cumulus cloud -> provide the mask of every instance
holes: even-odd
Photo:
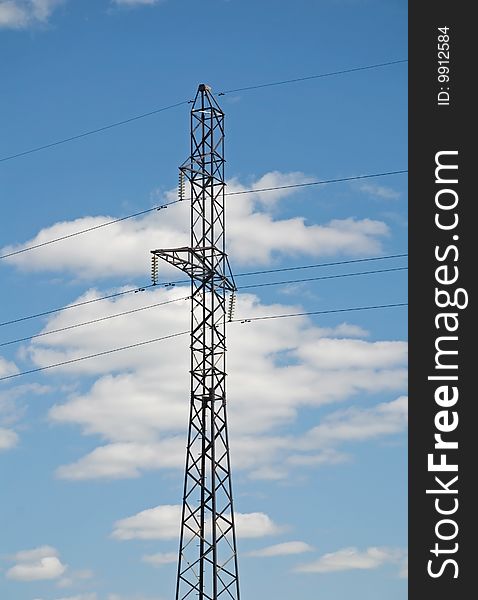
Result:
[[[107,597],[107,600],[164,600],[164,598],[156,596],[152,597],[150,596],[138,595],[136,594],[133,596],[130,595],[126,596],[122,594],[113,593],[109,593]]]
[[[7,570],[6,575],[7,578],[19,581],[51,580],[61,577],[67,568],[60,560],[56,549],[49,546],[42,546],[37,548],[18,552],[12,558],[16,563],[14,566]]]
[[[25,29],[40,24],[46,24],[54,10],[65,0],[4,0],[0,2],[0,28],[21,29]]]
[[[248,553],[248,556],[259,557],[270,557],[292,555],[300,554],[312,551],[313,547],[306,543],[301,541],[292,541],[273,545],[257,550],[252,551]]]
[[[179,526],[181,519],[181,505],[161,505],[153,508],[144,510],[132,516],[117,521],[114,525],[112,537],[118,540],[145,539],[153,539],[166,540],[177,539],[179,535]],[[269,516],[264,513],[256,512],[254,513],[235,513],[236,530],[238,537],[247,538],[257,538],[277,534],[283,529],[275,524]]]
[[[406,557],[401,566],[399,573],[399,577],[402,578],[408,578],[408,557]]]
[[[331,447],[349,442],[367,441],[378,437],[400,433],[406,429],[406,404],[401,401],[393,401],[369,410],[354,409],[351,417],[345,413],[328,415],[329,423],[323,424],[298,436],[285,435],[281,436],[261,435],[254,434],[232,435],[231,440],[234,469],[246,469],[253,479],[283,479],[294,466],[314,466],[338,464],[347,460],[349,456]],[[88,454],[73,463],[58,468],[57,473],[59,477],[69,479],[120,478],[137,477],[144,471],[155,469],[182,469],[184,465],[184,451],[185,437],[180,435],[157,442],[147,443],[131,442],[111,443],[98,447]],[[399,410],[387,410],[389,404],[395,404]],[[372,423],[366,424],[367,414],[375,419]],[[365,423],[366,427],[361,431],[361,423]]]
[[[6,389],[0,391],[0,451],[10,449],[16,446],[19,440],[19,436],[13,428],[11,427],[19,422],[25,413],[25,407],[18,401],[27,394],[32,395],[40,395],[46,393],[49,387],[36,384],[25,384],[23,385],[18,385],[12,388]],[[17,372],[16,367],[10,372]],[[0,372],[1,370],[1,358],[0,360]]]
[[[93,593],[84,593],[78,594],[71,596],[54,599],[57,600],[97,600],[98,596],[95,592],[91,592]]]
[[[54,548],[50,546],[45,545],[40,547],[29,550],[19,551],[12,557],[14,561],[21,562],[33,562],[41,559],[47,557],[54,556],[58,556],[58,551]]]
[[[92,593],[86,593],[76,594],[72,596],[71,595],[66,597],[64,596],[60,598],[55,598],[55,600],[97,600],[98,598],[97,594],[94,592],[90,592]],[[37,598],[34,600],[42,600],[38,598]]]
[[[15,431],[8,429],[4,428],[0,428],[0,451],[10,449],[16,446],[18,442],[18,435]]]
[[[396,563],[402,560],[404,555],[404,551],[396,548],[378,547],[370,547],[362,551],[354,547],[348,547],[332,553],[325,554],[316,560],[296,567],[295,571],[305,573],[325,573],[352,570],[368,570],[378,568],[388,563]]]
[[[19,581],[49,580],[59,578],[66,568],[57,557],[46,557],[34,562],[15,565],[8,570],[6,574],[7,578]]]
[[[114,5],[125,7],[151,6],[163,1],[164,0],[111,0]]]
[[[24,414],[25,408],[20,402],[25,396],[42,395],[46,394],[50,390],[49,386],[32,383],[30,384],[21,384],[11,388],[0,390],[0,425],[11,425],[19,421]]]
[[[275,206],[281,199],[289,197],[293,192],[286,187],[311,182],[315,178],[308,177],[303,173],[299,171],[285,173],[275,170],[265,174],[255,181],[252,184],[248,189],[259,190],[269,190],[264,192],[258,191],[251,198],[254,203],[267,207]],[[232,179],[234,185],[241,185],[237,179]],[[276,189],[272,190],[269,188],[283,187],[284,185],[286,189]]]
[[[144,510],[130,517],[115,521],[112,537],[119,540],[144,539],[158,539],[165,540],[176,539],[179,534],[179,525],[181,517],[181,509],[180,505],[161,505],[154,508]]]
[[[75,585],[78,581],[82,581],[93,578],[93,573],[90,569],[85,569],[81,570],[73,571],[69,570],[67,576],[61,578],[56,584],[58,588],[67,588]]]
[[[381,253],[381,240],[388,235],[388,226],[381,221],[351,218],[337,219],[321,224],[307,224],[302,217],[283,219],[274,217],[271,210],[279,200],[296,192],[292,189],[267,193],[245,194],[228,197],[226,207],[228,226],[228,246],[231,259],[238,265],[266,265],[279,256],[310,256],[319,257],[341,255],[352,256]],[[117,276],[147,276],[149,269],[149,250],[159,247],[178,247],[189,243],[189,222],[188,203],[180,203],[159,212],[154,211],[138,218],[125,220],[78,237],[74,245],[53,244],[43,247],[41,252],[19,254],[6,260],[11,264],[25,271],[48,271],[68,273],[84,279]],[[59,223],[43,229],[33,238],[22,244],[3,248],[2,253],[6,254],[84,229],[100,226],[114,217],[108,216],[91,216]],[[301,173],[283,174],[272,171],[252,184],[252,188],[295,182],[307,181],[307,177]],[[235,178],[228,182],[227,192],[244,192],[247,188]],[[166,279],[174,273],[173,268],[161,263],[160,275]],[[176,190],[165,193],[167,200],[176,199]]]
[[[357,337],[365,337],[369,336],[369,332],[363,328],[357,325],[345,322],[343,322],[335,327],[326,330],[325,333],[334,337],[346,337],[350,338]]]
[[[118,479],[138,477],[145,470],[168,468],[180,468],[184,466],[184,455],[185,439],[183,435],[181,438],[168,439],[163,442],[146,444],[136,443],[113,443],[98,447],[74,463],[58,467],[56,474],[60,478],[75,480],[96,479]]]
[[[319,365],[323,368],[332,370],[348,368],[364,369],[372,367],[379,369],[393,366],[399,361],[405,364],[407,353],[407,344],[394,342],[369,342],[358,340],[326,339],[311,340],[303,344],[298,351],[297,355],[309,362]]]
[[[16,365],[11,361],[9,361],[0,356],[0,378],[3,377],[18,373],[18,369]]]
[[[330,450],[341,442],[337,425],[346,419],[349,429],[357,419],[375,418],[379,421],[389,420],[389,426],[382,423],[383,435],[401,430],[398,425],[391,427],[391,420],[399,417],[383,408],[376,414],[347,413],[327,422],[328,431],[305,432],[297,438],[274,434],[278,428],[295,421],[302,407],[317,407],[346,400],[360,393],[391,393],[406,388],[406,344],[402,342],[371,342],[337,335],[368,333],[351,325],[321,328],[303,317],[281,321],[261,321],[250,324],[231,323],[228,330],[229,363],[228,402],[234,468],[244,469],[254,478],[278,479],[285,477],[292,464],[285,461],[286,455],[313,452],[314,458],[295,458],[295,464],[337,464],[345,459],[344,455]],[[76,462],[60,467],[57,473],[60,477],[74,479],[137,477],[143,470],[183,468],[188,389],[188,334],[171,340],[70,365],[68,372],[98,376],[89,389],[71,393],[65,401],[52,407],[48,415],[52,422],[80,426],[85,435],[99,435],[103,443]],[[189,301],[181,301],[134,314],[134,318],[113,319],[95,325],[95,336],[87,326],[34,339],[26,351],[36,365],[42,366],[104,351],[127,342],[133,343],[189,329]],[[66,327],[83,319],[87,320],[184,296],[188,291],[179,287],[171,289],[160,288],[86,306],[81,315],[63,312],[50,319],[45,331]],[[250,317],[301,311],[299,306],[261,303],[254,295],[238,295],[237,315]],[[372,435],[361,434],[354,441],[372,439]],[[83,298],[93,298],[99,294],[91,289]],[[304,436],[310,442],[306,448],[299,438]]]
[[[301,445],[305,448],[326,447],[340,443],[364,440],[386,435],[391,435],[402,431],[406,428],[408,412],[408,399],[404,395],[393,401],[379,404],[370,408],[359,408],[353,407],[342,411],[338,411],[325,417],[322,423],[308,431],[302,440]]]
[[[277,435],[278,429],[295,421],[303,407],[313,408],[353,399],[360,394],[395,394],[406,389],[406,343],[398,341],[365,341],[368,332],[351,322],[320,328],[306,317],[276,321],[259,321],[249,324],[231,323],[228,327],[228,389],[229,417],[234,468],[243,469],[253,478],[282,479],[295,466],[338,464],[348,458],[335,447],[343,442],[329,432],[327,444],[320,441],[324,433],[302,431],[310,445],[301,447],[300,436]],[[101,444],[72,463],[58,467],[57,476],[70,479],[138,477],[144,470],[183,468],[189,387],[187,376],[189,339],[184,336],[55,368],[55,375],[66,373],[96,377],[90,388],[72,392],[48,412],[51,422],[79,426],[84,434],[100,436]],[[131,310],[146,309],[134,314],[40,337],[23,348],[23,358],[29,358],[38,368],[74,359],[189,329],[189,301],[179,299],[189,294],[189,289],[178,285],[174,288],[157,287],[138,294],[128,294],[106,301],[89,304],[77,310],[52,315],[42,333]],[[229,244],[236,262],[269,262],[279,253],[346,254],[376,252],[387,229],[384,223],[350,218],[319,225],[306,225],[304,219],[277,219],[274,212],[280,202],[294,193],[289,189],[228,197]],[[24,253],[11,259],[20,268],[64,270],[89,277],[136,274],[149,269],[147,257],[151,247],[187,245],[189,216],[187,203],[101,229],[101,253],[93,234],[78,237],[75,247],[50,245],[26,258]],[[254,294],[238,294],[236,314],[239,319],[303,311],[301,305],[262,303]],[[228,192],[299,183],[309,180],[304,174],[271,172],[247,186],[237,180],[229,181]],[[104,222],[107,217],[88,217],[74,222],[60,223],[40,232],[31,244]],[[75,301],[94,300],[106,292],[91,288]],[[177,278],[167,265],[162,273],[165,281]],[[146,307],[169,300],[179,301],[152,309]],[[175,198],[175,190],[165,194],[168,200]],[[329,428],[338,426],[330,421]],[[363,436],[355,441],[372,438]]]
[[[267,514],[260,512],[256,512],[252,513],[235,513],[235,520],[237,535],[240,538],[258,538],[266,536],[273,535],[280,533],[284,528],[276,524],[272,520]]]
[[[167,564],[176,563],[178,559],[178,554],[175,552],[170,552],[166,553],[158,553],[150,555],[145,555],[142,557],[142,561],[157,567]]]
[[[400,193],[393,189],[389,187],[384,186],[371,183],[365,183],[360,186],[360,190],[370,195],[381,199],[392,200],[398,199],[400,197]]]

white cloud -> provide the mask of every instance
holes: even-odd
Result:
[[[6,571],[6,577],[13,580],[22,581],[51,580],[59,578],[66,571],[67,567],[61,563],[56,549],[49,546],[42,546],[31,550],[20,551],[11,558],[18,563]]]
[[[164,0],[112,0],[112,3],[118,6],[128,7],[147,6],[151,6],[163,1]]]
[[[118,479],[136,477],[140,475],[142,470],[169,468],[180,468],[184,466],[184,450],[185,440],[183,435],[182,438],[168,439],[161,443],[144,444],[138,443],[116,443],[98,447],[88,454],[77,461],[68,465],[62,466],[57,469],[57,476],[65,479],[78,480],[104,478],[109,479]]]
[[[369,334],[369,332],[363,328],[357,325],[344,322],[333,328],[330,332],[327,332],[327,335],[331,335],[335,337],[347,337],[351,338],[356,337],[367,337]]]
[[[332,448],[327,448],[327,449],[316,452],[305,454],[292,454],[286,458],[287,465],[294,466],[308,466],[315,467],[323,465],[333,465],[347,462],[351,459],[349,455]]]
[[[167,553],[158,553],[150,555],[145,555],[142,557],[142,561],[150,564],[154,566],[160,566],[177,562],[178,558],[178,554],[175,552],[169,552]]]
[[[312,551],[313,547],[306,543],[301,541],[292,541],[273,545],[257,550],[249,552],[247,556],[262,557],[270,557],[292,555],[300,554]]]
[[[230,253],[235,262],[242,264],[269,264],[275,255],[327,257],[341,255],[353,256],[377,254],[381,252],[380,238],[388,234],[388,228],[383,222],[367,219],[358,220],[353,218],[336,219],[321,225],[306,225],[303,217],[279,220],[274,220],[271,215],[265,212],[255,212],[247,215],[242,219],[230,220],[228,234]]]
[[[107,600],[164,600],[164,598],[156,596],[153,597],[149,596],[139,595],[135,594],[134,596],[129,596],[131,595],[126,596],[122,594],[121,595],[116,593],[112,593],[107,595]]]
[[[341,443],[366,440],[381,436],[396,434],[406,429],[408,410],[408,397],[402,396],[391,402],[382,403],[370,408],[357,408],[353,407],[342,411],[338,411],[325,417],[320,425],[311,429],[302,439],[301,444],[303,448],[314,448],[327,447]]]
[[[93,572],[87,568],[83,570],[74,571],[68,570],[68,576],[63,577],[57,582],[56,586],[59,588],[67,588],[75,585],[78,581],[82,581],[93,578]]]
[[[376,342],[325,336],[330,335],[368,333],[351,325],[325,328],[317,327],[305,318],[255,322],[249,325],[231,324],[228,332],[229,364],[228,398],[233,468],[244,469],[254,478],[284,478],[291,466],[283,457],[299,452],[314,452],[314,458],[295,459],[295,464],[335,464],[345,459],[343,455],[329,451],[330,447],[342,442],[337,437],[338,420],[327,424],[335,433],[328,435],[328,446],[317,442],[314,450],[301,447],[298,438],[273,435],[277,428],[295,421],[302,407],[318,407],[352,398],[356,394],[402,391],[406,384],[406,345],[402,342]],[[71,393],[70,397],[50,410],[49,417],[53,422],[80,426],[86,435],[98,435],[106,442],[72,464],[59,467],[59,477],[74,479],[137,477],[143,470],[183,468],[188,388],[188,335],[148,346],[105,356],[100,359],[76,363],[64,369],[70,373],[99,375],[89,390]],[[41,366],[103,351],[110,348],[188,329],[189,308],[187,300],[95,325],[96,333],[93,337],[88,326],[37,339],[27,348],[36,366]],[[161,288],[83,307],[81,315],[64,312],[52,318],[45,331],[166,300],[183,297],[188,291],[178,287],[171,290]],[[301,311],[299,306],[261,304],[254,295],[239,295],[236,314],[250,317]],[[393,418],[386,412],[381,411],[377,420]],[[83,297],[91,298],[100,294],[91,290]],[[319,439],[323,434],[319,434],[308,434],[307,439]],[[351,419],[353,415],[341,416],[337,420]],[[259,394],[261,403],[254,402]],[[254,419],[248,418],[253,410]]]
[[[342,255],[353,256],[381,253],[381,239],[388,234],[388,227],[381,221],[350,218],[333,220],[327,223],[308,225],[302,217],[287,219],[275,218],[270,211],[279,200],[293,194],[296,190],[290,189],[267,193],[245,194],[227,197],[226,207],[228,226],[228,246],[231,259],[237,264],[269,264],[276,256],[312,256],[316,257]],[[150,250],[159,247],[176,247],[189,244],[189,210],[186,202],[138,218],[125,220],[78,237],[73,245],[61,242],[43,247],[41,252],[19,254],[8,259],[9,263],[25,271],[43,271],[66,272],[83,279],[116,276],[148,276]],[[32,239],[23,244],[2,248],[4,254],[102,224],[113,218],[109,216],[88,217],[58,223],[43,229]],[[308,177],[299,173],[285,173],[271,172],[254,182],[251,187],[281,185],[286,182],[307,181]],[[241,192],[248,189],[235,178],[228,182],[228,192]],[[163,262],[159,274],[166,279],[178,274]],[[166,192],[166,200],[176,199],[176,190]]]
[[[58,578],[64,572],[65,568],[57,557],[45,557],[34,563],[19,564],[12,567],[6,573],[7,578],[19,581],[49,580]]]
[[[19,371],[16,365],[12,362],[7,360],[0,356],[0,377],[3,377],[15,374]]]
[[[237,536],[240,538],[258,538],[277,534],[284,530],[282,527],[273,522],[271,518],[267,514],[259,512],[255,512],[253,513],[235,513],[235,521]]]
[[[50,391],[50,387],[34,383],[17,385],[7,389],[0,390],[0,425],[7,426],[16,423],[21,419],[25,412],[25,407],[18,401],[26,396],[43,395]]]
[[[303,172],[296,172],[282,173],[278,171],[272,171],[265,174],[255,181],[248,189],[252,189],[257,190],[285,186],[291,186],[311,182],[314,178],[305,176]],[[289,197],[293,192],[289,189],[278,189],[274,190],[261,192],[256,192],[252,198],[254,203],[269,207],[276,205],[279,200]],[[233,181],[236,185],[240,185],[236,178]]]
[[[372,367],[382,369],[395,365],[398,361],[405,365],[407,354],[407,344],[394,342],[368,342],[360,340],[351,340],[322,338],[315,340],[310,340],[302,345],[298,351],[298,355],[308,362],[320,365],[321,368],[334,370],[339,369],[355,368],[359,369]]]
[[[406,557],[401,566],[399,573],[399,577],[402,578],[408,578],[408,557]]]
[[[161,505],[153,508],[144,510],[132,516],[117,521],[114,525],[112,537],[119,540],[144,539],[152,539],[169,540],[178,538],[181,518],[181,505]],[[247,538],[256,538],[279,533],[282,529],[272,521],[268,515],[258,512],[253,513],[235,513],[236,530],[238,537]]]
[[[25,29],[35,25],[47,23],[52,13],[65,0],[5,0],[0,2],[0,28]]]
[[[144,539],[158,539],[165,540],[176,539],[179,534],[179,528],[181,516],[181,509],[180,505],[161,505],[153,508],[144,510],[130,517],[119,520],[115,522],[112,537],[119,540]]]
[[[97,600],[98,596],[95,592],[91,592],[93,593],[83,593],[71,596],[54,599],[57,600]]]
[[[31,550],[26,550],[17,552],[16,554],[12,556],[12,559],[18,562],[33,562],[41,559],[47,557],[58,556],[58,551],[54,548],[50,546],[45,545],[45,546],[38,547]]]
[[[94,592],[88,592],[85,594],[76,594],[73,596],[63,596],[60,598],[55,598],[55,600],[98,600],[98,595]],[[35,598],[35,600],[43,600],[40,598]]]
[[[400,198],[400,193],[393,189],[389,187],[384,186],[371,183],[365,183],[360,186],[360,190],[373,196],[377,197],[381,199],[392,200]]]
[[[325,554],[315,561],[298,566],[294,571],[306,573],[323,573],[343,571],[359,569],[364,570],[376,569],[387,563],[396,563],[403,558],[404,553],[401,549],[382,547],[370,547],[362,551],[354,547],[348,547],[329,554]]]
[[[311,449],[300,449],[297,439],[273,435],[277,428],[295,421],[302,407],[316,407],[349,399],[357,394],[399,392],[406,384],[406,346],[403,342],[354,340],[369,334],[353,323],[343,323],[334,327],[317,327],[306,317],[277,321],[261,321],[250,325],[230,324],[228,334],[228,397],[234,465],[254,478],[277,479],[286,477],[293,464],[337,464],[348,457],[325,445]],[[66,366],[55,370],[55,374],[66,372],[99,376],[89,390],[77,392],[51,409],[49,416],[56,423],[79,425],[85,435],[99,435],[104,443],[72,464],[60,466],[58,476],[73,479],[137,477],[147,469],[182,468],[184,461],[184,433],[187,417],[188,378],[188,335]],[[276,219],[271,212],[280,200],[294,193],[290,190],[276,190],[270,193],[246,194],[228,197],[229,244],[236,262],[268,262],[279,253],[351,254],[379,250],[379,238],[388,232],[384,223],[367,220],[344,219],[323,225],[306,225],[302,219]],[[188,208],[185,202],[163,212],[129,220],[101,229],[102,250],[99,254],[94,233],[79,237],[73,249],[51,245],[30,256],[20,255],[11,261],[21,268],[64,270],[95,277],[106,273],[125,276],[149,271],[148,250],[157,246],[177,246],[188,242]],[[95,324],[96,335],[91,336],[91,327],[83,327],[38,338],[22,350],[24,356],[40,367],[123,346],[189,329],[189,301],[184,301]],[[85,306],[79,311],[65,311],[52,317],[43,332],[188,295],[189,289],[178,286],[172,289],[159,288]],[[302,311],[302,307],[283,304],[264,305],[252,294],[239,294],[236,315],[243,318]],[[108,217],[87,218],[56,225],[39,233],[34,243],[106,221]],[[295,184],[308,179],[301,173],[270,172],[251,185],[256,188]],[[91,289],[77,301],[85,301],[104,295],[103,291]],[[235,180],[229,182],[228,191],[244,191],[247,187]],[[167,281],[179,277],[166,266],[163,274]],[[175,198],[174,191],[166,193],[167,200]]]
[[[18,436],[16,432],[12,430],[4,428],[0,428],[0,451],[10,449],[16,446],[18,442]]]
[[[326,422],[299,436],[277,436],[252,434],[231,436],[232,459],[235,470],[245,469],[253,479],[283,479],[294,466],[315,466],[337,464],[348,460],[348,456],[334,449],[333,446],[349,442],[361,442],[402,432],[406,427],[406,405],[401,401],[393,401],[370,409],[353,409],[350,415],[341,411],[337,414],[333,413],[326,418]],[[154,469],[182,469],[184,465],[185,439],[182,435],[152,443],[126,442],[112,443],[98,447],[74,463],[60,467],[57,472],[58,477],[76,480],[100,478],[119,478],[138,477],[142,471]],[[389,405],[398,404],[399,410],[387,410]],[[374,420],[367,424],[367,416]]]
[[[336,411],[324,417],[320,425],[314,427],[295,440],[294,447],[295,451],[288,455],[285,462],[291,467],[298,466],[317,466],[325,464],[337,464],[349,460],[349,456],[336,450],[337,446],[371,440],[378,438],[399,434],[406,430],[408,418],[408,400],[406,396],[402,396],[390,402],[384,402],[368,408],[354,407]]]
[[[27,394],[32,395],[36,394],[39,395],[46,393],[49,387],[36,384],[24,384],[0,391],[0,451],[10,449],[14,447],[18,444],[19,438],[18,434],[13,430],[11,426],[17,424],[23,416],[26,409],[19,403],[19,399]],[[16,367],[10,371],[16,373]],[[1,358],[0,360],[0,372],[1,370]]]

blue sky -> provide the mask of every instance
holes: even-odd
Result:
[[[403,600],[406,596],[406,311],[404,307],[231,324],[228,331],[229,403],[234,488],[238,525],[242,598],[316,598],[320,600]],[[173,596],[189,384],[187,336],[0,382],[0,467],[3,486],[0,516],[0,597],[9,600],[164,600]],[[0,158],[194,97],[198,83],[207,82],[217,92],[407,58],[407,3],[396,0],[321,0],[317,2],[146,0],[0,0]],[[226,173],[230,192],[407,169],[407,63],[302,82],[227,94],[218,98],[226,114]],[[189,107],[184,105],[105,132],[0,163],[1,255],[176,199],[177,167],[187,158],[189,146]],[[227,199],[228,245],[233,270],[239,273],[407,253],[407,182],[404,174],[371,179],[234,196]],[[149,284],[149,249],[187,243],[188,209],[180,204],[0,261],[3,321]],[[178,302],[0,348],[0,377],[188,329],[188,302]],[[238,293],[237,318],[406,302],[406,270],[251,289]],[[39,318],[0,327],[0,343],[179,298],[189,293],[180,285],[132,293]],[[240,285],[405,267],[405,257],[237,278]],[[180,274],[162,267],[162,281],[181,279]]]

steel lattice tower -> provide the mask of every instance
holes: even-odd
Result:
[[[192,599],[207,600],[228,599],[239,600],[238,570],[226,408],[226,294],[235,292],[235,286],[225,251],[224,190],[224,115],[207,85],[200,84],[191,109],[191,155],[180,168],[180,195],[183,190],[182,178],[189,180],[191,200],[191,236],[190,247],[153,250],[153,262],[160,258],[176,266],[191,277],[191,396],[177,581],[176,600]],[[152,269],[157,270],[156,262]]]

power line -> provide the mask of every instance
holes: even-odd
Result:
[[[35,338],[42,337],[88,325],[139,312],[148,309],[173,303],[180,301],[189,299],[190,295],[180,298],[169,300],[122,312],[88,321],[77,323],[73,325],[33,335],[15,339],[0,343],[0,347],[31,340]],[[340,274],[310,278],[275,282],[265,282],[257,284],[253,284],[239,287],[238,290],[278,285],[282,285],[338,278],[375,274],[398,271],[407,270],[407,267],[393,268],[369,271]],[[177,283],[186,283],[184,282],[174,282]],[[167,285],[174,285],[170,283]]]
[[[188,331],[183,331],[152,339],[84,356],[17,373],[1,377],[0,381],[8,380],[22,376],[55,368],[82,361],[107,355],[125,350],[134,348],[160,341],[182,336],[191,333]],[[239,319],[235,319],[231,322],[247,323],[260,320],[286,318],[323,314],[342,313],[346,312],[392,308],[402,307],[407,306],[407,303],[389,304],[328,310],[316,311],[311,311],[300,313],[295,313],[276,315],[268,315],[264,316]]]
[[[10,257],[45,246],[83,234],[123,221],[152,212],[161,210],[166,208],[181,201],[182,200],[176,200],[147,209],[118,218],[87,228],[37,244],[18,250],[2,255],[0,255],[0,259],[4,259]]]
[[[305,187],[328,184],[364,179],[403,174],[408,173],[407,168],[402,170],[398,170],[364,175],[339,178],[309,182],[304,183],[270,187],[264,188],[226,193],[225,195],[240,195],[248,193],[265,192],[276,190]]]
[[[140,114],[106,125],[46,144],[0,158],[0,162],[4,162],[31,154],[96,134],[151,116],[184,105],[189,104],[191,100],[184,100],[179,102]],[[227,90],[216,94],[219,96],[238,91],[248,91],[261,88],[301,82],[308,80],[340,75],[355,72],[375,69],[407,62],[407,58],[402,60],[392,61],[358,67],[337,71],[292,79],[249,86]]]
[[[140,312],[149,309],[189,299],[191,296],[186,296],[180,298],[174,299],[137,308],[88,321],[56,329],[26,337],[16,339],[1,343],[0,342],[0,347],[31,340],[35,338],[42,337],[53,334],[70,330],[84,326],[97,323],[118,317]]]
[[[118,218],[56,238],[4,254],[0,255],[0,259],[4,259],[46,246],[90,232],[125,220],[152,212],[161,210],[183,201],[191,200],[191,198],[185,198],[180,200],[176,200]],[[403,174],[407,173],[408,170],[391,171],[378,173],[316,181],[304,183],[253,189],[224,193],[227,196],[241,195],[251,193],[259,193],[285,189],[297,188],[329,184],[343,182]]]
[[[219,97],[229,93],[242,91],[246,91],[275,86],[300,82],[344,74],[361,71],[374,69],[408,62],[408,59],[402,59],[400,60],[392,61],[376,64],[366,66],[331,72],[316,75],[308,76],[286,80],[267,83],[226,90],[217,94]]]
[[[0,322],[0,327],[56,313],[90,304],[104,300],[132,293],[142,292],[148,289],[159,285],[164,286],[172,286],[178,284],[189,283],[185,280],[167,282],[156,285],[150,284],[111,294],[85,301],[56,308],[26,316],[20,317],[4,322]],[[234,276],[237,277],[256,275],[287,271],[292,271],[301,269],[316,268],[349,264],[406,257],[407,253],[397,254],[375,257],[364,258],[313,264],[309,265],[302,265],[291,267],[239,273]]]
[[[274,269],[240,273],[234,275],[235,278],[243,276],[249,276],[277,272],[291,271],[304,269],[324,267],[365,262],[406,257],[407,257],[409,253],[401,253],[398,254],[376,257],[353,259],[342,261],[337,261],[325,263],[321,263],[306,265],[302,265],[291,267],[287,267]]]
[[[387,256],[345,260],[343,261],[336,261],[325,263],[319,263],[307,265],[303,265],[256,271],[245,272],[234,274],[235,279],[242,277],[281,272],[293,271],[300,270],[349,264],[398,258],[407,257],[408,253],[400,253],[402,254],[387,255]],[[189,280],[177,280],[158,284],[156,285],[162,285],[171,286],[189,283]],[[237,289],[244,289],[244,286],[243,286]],[[304,280],[294,280],[299,282]],[[379,273],[383,271],[375,271]]]
[[[68,142],[76,140],[102,132],[123,125],[139,120],[146,117],[150,116],[184,105],[188,104],[188,101],[182,101],[171,105],[163,107],[141,114],[91,130],[86,131],[76,135],[58,140],[53,142],[32,148],[15,154],[0,158],[0,162],[4,162],[44,150],[50,148],[64,144]]]
[[[0,323],[0,326],[4,326],[32,319],[75,308],[108,299],[125,295],[131,293],[136,293],[144,291],[148,288],[154,287],[152,283],[145,286],[131,289],[107,295],[101,297],[72,304],[25,316],[16,318],[11,320]]]
[[[186,331],[182,332],[176,333],[145,341],[120,347],[97,353],[84,356],[37,368],[2,377],[0,379],[2,381],[50,369],[98,357],[129,349],[164,340],[187,334],[190,331]]]
[[[407,270],[409,267],[398,267],[394,268],[360,272],[348,273],[331,275],[293,280],[273,282],[268,282],[243,286],[239,287],[238,290],[270,286],[315,281],[348,277],[354,276],[374,274]]]
[[[379,305],[351,308],[316,311],[312,311],[297,313],[293,313],[277,315],[272,315],[239,319],[232,320],[231,322],[235,322],[246,323],[261,320],[265,320],[294,317],[336,313],[357,311],[372,310],[388,308],[404,307],[408,305],[408,303],[394,303],[396,304]]]

